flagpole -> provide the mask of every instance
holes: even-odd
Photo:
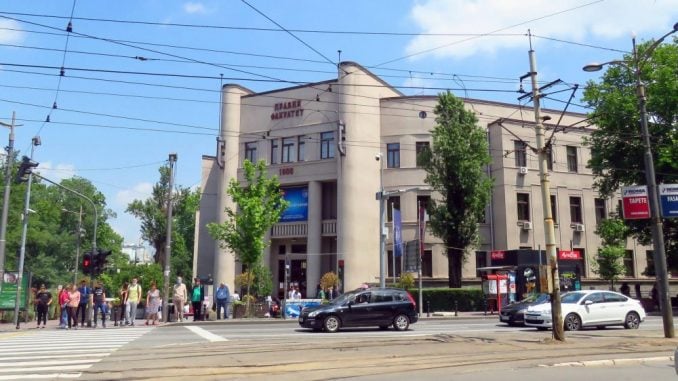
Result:
[[[419,236],[419,241],[417,242],[419,250],[418,251],[418,269],[419,285],[418,289],[419,315],[421,318],[423,315],[423,293],[422,270],[422,258],[423,254],[422,249],[421,224],[421,202],[417,200],[417,217],[418,227],[417,232]]]
[[[396,226],[394,208],[394,203],[391,203],[392,228],[393,232],[392,239],[392,265],[393,285],[397,284],[396,283],[396,271],[395,267],[396,245],[397,245],[396,240],[396,232],[395,234]]]

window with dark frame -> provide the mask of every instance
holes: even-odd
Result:
[[[387,274],[388,277],[393,277],[393,250],[388,250],[387,253]],[[395,276],[398,277],[401,275],[402,261],[403,256],[398,256],[400,257],[395,257],[395,272],[396,272]]]
[[[582,214],[582,201],[581,197],[569,196],[570,206],[570,215],[572,223],[583,223]]]
[[[530,221],[530,215],[529,194],[527,193],[517,193],[517,216],[519,221]]]
[[[297,149],[297,160],[300,161],[305,161],[305,144],[306,136],[301,134],[298,138]]]
[[[420,141],[415,143],[416,151],[416,166],[418,167],[422,167],[423,163],[421,158],[421,154],[426,151],[430,150],[430,142],[426,141]]]
[[[321,159],[329,159],[335,157],[334,138],[334,132],[322,132],[321,135]]]
[[[388,198],[387,205],[387,221],[391,222],[393,219],[392,209],[396,209],[400,210],[400,197],[398,196],[391,196]]]
[[[257,157],[257,142],[249,142],[245,143],[245,159],[246,159],[253,163],[256,163]]]
[[[422,257],[421,262],[422,276],[425,277],[432,277],[432,251],[430,250],[425,250]]]
[[[577,147],[573,146],[568,146],[566,147],[567,155],[567,159],[568,171],[571,172],[578,172],[578,164],[577,151]]]
[[[597,198],[594,199],[595,208],[596,224],[600,224],[602,220],[606,219],[607,218],[607,214],[606,205],[605,199]]]
[[[558,225],[557,203],[557,196],[555,195],[550,195],[551,213],[554,225]]]
[[[514,140],[515,167],[527,167],[527,159],[526,142],[519,140]]]
[[[387,143],[387,168],[400,168],[400,143]]]
[[[487,252],[485,251],[476,251],[475,254],[476,273],[476,277],[480,277],[484,274],[482,272],[478,270],[478,268],[487,267],[488,263],[487,262]]]
[[[279,160],[279,146],[278,141],[277,139],[273,139],[272,141],[271,139],[271,151],[270,164],[277,164]]]
[[[635,272],[634,259],[634,254],[633,250],[627,250],[626,249],[625,254],[623,261],[624,267],[624,275],[628,277],[634,277]]]
[[[295,162],[295,151],[294,147],[295,143],[295,138],[290,137],[288,138],[283,138],[282,143],[282,158],[281,162],[286,163]]]

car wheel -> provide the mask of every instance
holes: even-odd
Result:
[[[580,329],[582,324],[580,317],[576,314],[573,313],[569,314],[565,317],[564,325],[564,328],[569,331],[576,331]]]
[[[624,324],[625,329],[638,329],[640,324],[640,319],[639,315],[635,312],[629,312],[626,316]]]
[[[400,314],[394,318],[393,323],[394,329],[397,331],[404,331],[408,329],[410,323],[409,319],[406,315]]]
[[[329,315],[331,316],[326,317],[324,321],[323,328],[324,326],[325,331],[332,333],[336,332],[339,330],[340,326],[340,321],[338,317],[333,315]]]

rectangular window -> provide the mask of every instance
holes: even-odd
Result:
[[[597,198],[594,199],[595,206],[596,224],[600,224],[602,220],[606,219],[607,215],[605,199]]]
[[[577,147],[572,146],[568,146],[566,147],[567,153],[567,159],[568,171],[571,172],[578,172]]]
[[[295,162],[295,151],[294,147],[295,143],[295,139],[290,137],[291,138],[283,138],[282,143],[282,158],[281,162],[286,163]]]
[[[417,205],[418,205],[424,208],[424,210],[428,210],[428,206],[429,206],[431,200],[431,196],[425,195],[418,195],[417,198]]]
[[[624,275],[628,277],[634,277],[635,270],[633,254],[633,250],[626,250],[623,262],[624,264],[624,271],[625,269]]]
[[[558,224],[557,207],[557,197],[554,195],[550,195],[551,213],[553,221],[554,224]]]
[[[388,143],[387,146],[387,168],[400,168],[400,147],[399,143]]]
[[[393,252],[392,250],[388,250],[387,269],[388,277],[393,277]],[[398,277],[401,275],[402,261],[402,256],[398,257],[395,257],[395,276]]]
[[[331,219],[337,219],[337,184],[334,182],[322,182],[322,219],[326,220]]]
[[[321,135],[321,151],[320,155],[321,159],[327,159],[334,158],[335,156],[334,136],[334,132],[322,132]]]
[[[249,142],[245,143],[245,159],[246,159],[253,163],[256,163],[257,157],[257,142]]]
[[[552,146],[547,149],[547,158],[546,156],[547,162],[547,170],[552,171],[553,171],[553,150]]]
[[[519,140],[514,140],[515,167],[527,167],[527,160],[526,143]]]
[[[422,257],[422,261],[421,265],[422,271],[422,276],[425,277],[432,277],[432,251],[430,250],[425,250]]]
[[[476,269],[483,267],[487,267],[488,263],[487,262],[487,252],[485,251],[476,251],[475,254],[476,273],[476,277],[480,277],[483,273]]]
[[[423,163],[421,158],[421,154],[426,151],[430,150],[430,143],[428,142],[416,142],[416,166],[418,167],[422,167]]]
[[[655,276],[656,272],[655,271],[654,258],[654,254],[653,250],[646,250],[646,260],[647,266],[643,274],[643,275],[648,276]]]
[[[398,196],[390,196],[388,199],[386,206],[387,206],[387,221],[392,221],[393,217],[392,212],[393,209],[397,209],[400,210],[400,197]]]
[[[570,197],[570,215],[572,223],[583,223],[582,214],[582,201],[581,197]]]
[[[519,221],[530,221],[530,211],[529,198],[529,194],[525,193],[517,193],[517,216]]]
[[[277,164],[279,159],[279,146],[278,141],[278,139],[271,140],[271,153],[270,164]]]
[[[298,137],[297,154],[298,161],[305,161],[305,144],[306,136],[302,135]]]

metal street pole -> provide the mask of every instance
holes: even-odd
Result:
[[[5,185],[4,192],[2,213],[0,221],[0,290],[2,290],[2,281],[4,278],[5,265],[6,237],[9,204],[10,200],[11,181],[11,176],[14,160],[14,144],[15,136],[14,132],[15,122],[15,112],[13,112],[11,124],[0,122],[0,125],[10,128],[9,141],[7,149],[7,154],[5,166]]]
[[[28,175],[27,188],[26,187],[25,200],[23,214],[22,230],[19,261],[16,293],[14,309],[14,321],[16,329],[20,329],[19,311],[20,305],[20,297],[22,292],[26,292],[22,288],[22,284],[25,255],[25,250],[27,235],[31,189],[33,175],[31,170]],[[32,140],[30,159],[32,160],[35,146],[40,145],[40,139],[35,136]],[[25,308],[28,309],[28,298],[26,298],[26,303]]]
[[[82,230],[81,226],[82,222],[82,205],[80,205],[78,216],[78,225],[76,234],[77,234],[76,252],[75,263],[74,273],[73,284],[77,284],[77,278],[79,263],[79,258],[81,242],[81,238]]]
[[[172,225],[172,208],[173,204],[172,199],[172,192],[174,184],[174,165],[177,159],[177,154],[172,152],[169,156],[169,185],[167,203],[166,244],[164,256],[163,288],[163,296],[162,313],[164,322],[168,322],[169,320],[168,314],[169,286],[171,247]]]
[[[386,260],[385,257],[385,240],[384,229],[385,231],[386,208],[384,204],[388,198],[384,196],[383,175],[383,158],[380,152],[377,159],[380,163],[380,190],[379,194],[380,212],[379,234],[380,244],[380,287],[385,287]]]
[[[544,128],[542,119],[540,113],[540,96],[537,81],[537,73],[535,52],[532,48],[530,34],[530,48],[529,52],[530,70],[534,108],[536,143],[538,156],[542,203],[544,218],[544,228],[546,236],[546,243],[547,265],[551,272],[552,286],[552,296],[551,300],[552,308],[552,330],[554,339],[560,341],[565,341],[563,321],[561,305],[559,273],[556,252],[555,232],[551,210],[550,193],[550,184],[547,163],[547,155],[544,140]]]

